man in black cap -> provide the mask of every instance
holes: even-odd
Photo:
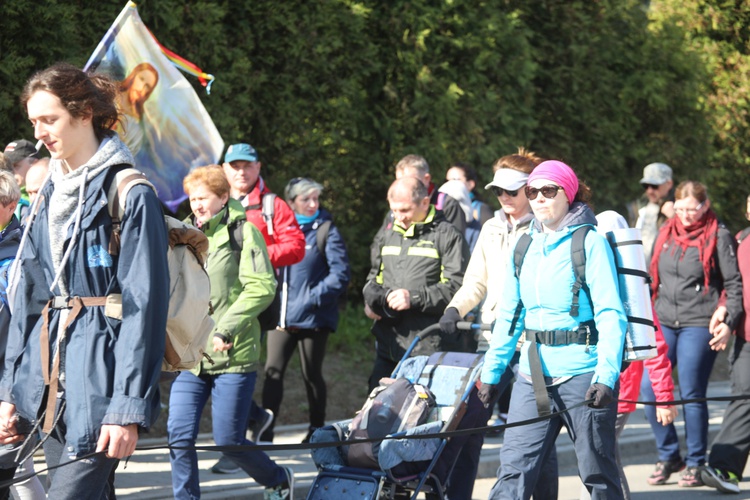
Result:
[[[18,203],[16,214],[19,220],[23,220],[24,214],[29,205],[29,197],[26,188],[26,175],[29,169],[40,157],[40,153],[32,142],[24,139],[19,139],[8,143],[4,150],[4,155],[9,159],[13,166],[13,172],[15,179],[21,190],[21,197]]]

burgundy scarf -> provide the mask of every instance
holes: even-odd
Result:
[[[672,255],[679,247],[682,253],[680,260],[684,257],[686,249],[692,246],[698,249],[704,273],[704,294],[708,286],[712,269],[715,265],[714,253],[716,249],[718,229],[718,221],[713,211],[709,208],[705,215],[699,220],[688,226],[684,226],[678,217],[671,218],[661,227],[654,246],[654,251],[650,265],[650,272],[652,280],[651,286],[654,302],[658,293],[659,280],[658,265],[660,255],[666,244],[670,241],[674,243]]]

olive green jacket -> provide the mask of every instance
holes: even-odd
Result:
[[[257,370],[260,353],[260,328],[257,317],[273,300],[276,288],[275,276],[269,258],[264,238],[258,229],[246,220],[244,208],[238,201],[230,199],[227,205],[216,215],[200,227],[209,239],[209,254],[206,265],[211,285],[212,316],[216,323],[213,334],[208,341],[206,351],[214,362],[213,366],[208,360],[203,360],[198,368],[192,370],[194,374],[248,373]],[[230,241],[230,234],[237,224],[244,224],[242,249],[238,263]],[[213,351],[213,336],[219,336],[234,345],[227,351]]]

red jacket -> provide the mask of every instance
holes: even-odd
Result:
[[[641,362],[634,362],[620,375],[620,383],[619,400],[637,401],[639,394],[644,365],[648,372],[655,395],[656,401],[661,402],[674,401],[674,383],[672,377],[672,365],[667,356],[668,347],[663,335],[655,309],[653,313],[656,329],[655,333],[657,350],[657,357]],[[618,405],[618,413],[630,413],[636,410],[635,403],[627,403],[620,401]]]
[[[738,337],[743,338],[750,343],[750,236],[745,236],[740,243],[737,252],[737,259],[743,285],[743,299],[744,317],[740,322],[738,327],[735,333]],[[742,232],[737,234],[738,240]]]
[[[271,193],[260,176],[253,189],[240,201],[246,209],[247,220],[257,227],[263,235],[266,243],[271,264],[276,269],[298,263],[305,257],[305,238],[297,222],[293,211],[282,198],[277,196],[274,201],[273,235],[269,235],[269,229],[262,215],[261,204],[262,196]]]

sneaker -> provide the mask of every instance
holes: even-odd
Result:
[[[233,474],[239,472],[241,469],[232,459],[225,455],[222,455],[218,462],[211,467],[211,472],[217,474]]]
[[[294,474],[291,468],[287,467],[282,467],[286,475],[286,480],[280,484],[273,487],[266,488],[264,492],[264,500],[293,500],[294,486]]]
[[[685,469],[686,465],[680,458],[676,460],[660,461],[656,462],[655,470],[647,480],[650,485],[662,485],[666,483],[672,473],[675,473]]]
[[[272,435],[265,431],[271,426],[274,419],[274,413],[268,409],[263,409],[263,416],[258,420],[250,422],[248,426],[248,430],[247,439],[258,444],[271,444],[273,439]]]
[[[739,482],[738,476],[731,472],[726,472],[716,468],[706,465],[701,470],[701,474],[700,475],[705,485],[712,487],[723,493],[740,493]]]
[[[701,468],[697,466],[689,466],[683,473],[681,478],[678,482],[678,486],[683,487],[699,487],[704,485],[704,484],[701,478]]]

